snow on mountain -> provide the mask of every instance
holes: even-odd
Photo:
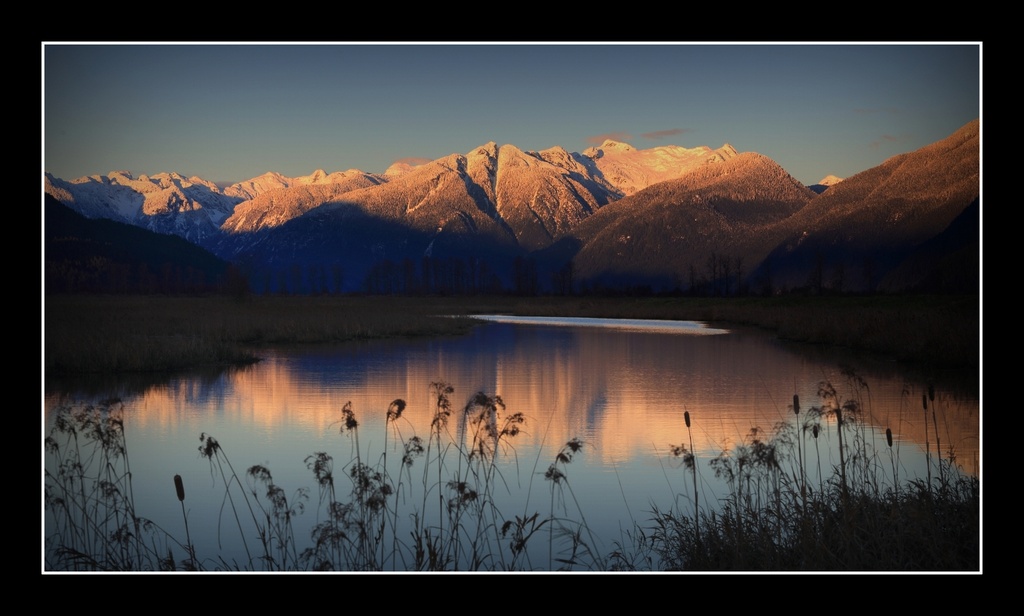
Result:
[[[383,175],[388,178],[393,178],[408,172],[418,166],[408,162],[400,161],[394,163],[386,169]]]
[[[141,183],[135,187],[125,186],[133,181],[130,175],[123,172],[110,172],[110,176],[90,176],[68,181],[55,177],[48,173],[45,177],[44,191],[51,195],[88,218],[106,218],[122,222],[132,223],[140,210],[145,199],[143,190],[147,190],[147,184]],[[153,186],[152,190],[159,190]]]
[[[808,263],[826,264],[841,273],[860,267],[878,278],[909,252],[944,230],[979,193],[979,125],[975,120],[948,138],[846,179],[829,176],[807,188],[767,157],[725,144],[721,148],[664,146],[643,150],[611,140],[578,154],[557,146],[536,152],[489,142],[465,154],[454,153],[419,165],[413,158],[395,163],[383,174],[368,174],[355,169],[327,174],[323,169],[293,179],[272,171],[221,190],[208,180],[171,173],[135,177],[125,170],[67,181],[45,173],[44,191],[86,217],[111,219],[186,238],[227,258],[244,257],[251,266],[267,268],[262,275],[275,276],[301,262],[309,266],[358,264],[352,275],[379,262],[426,257],[485,261],[531,255],[557,269],[573,258],[579,275],[633,284],[643,276],[672,286],[688,279],[690,285],[739,284],[740,272],[762,281],[762,287],[806,284]],[[758,266],[769,255],[771,269]]]
[[[278,226],[320,205],[340,199],[343,194],[385,182],[384,177],[355,170],[328,174],[320,170],[311,175],[292,179],[275,174],[266,174],[247,183],[237,184],[232,187],[241,187],[235,194],[241,194],[250,190],[258,194],[236,205],[232,213],[221,225],[221,231],[234,234],[257,231],[265,228]],[[269,187],[283,183],[289,185],[276,188]],[[263,183],[260,178],[267,178]]]
[[[342,172],[334,172],[328,175],[323,169],[317,169],[311,175],[291,178],[275,172],[268,172],[255,178],[234,184],[224,189],[223,194],[233,197],[237,197],[243,200],[249,200],[271,191],[299,186],[329,184],[343,184],[351,182],[355,178],[371,177],[377,178],[377,182],[384,181],[381,176],[365,173],[356,169],[352,169]]]
[[[757,263],[777,242],[769,232],[773,224],[792,216],[816,196],[770,158],[753,152],[747,152],[719,160],[714,164],[700,164],[683,176],[655,184],[610,204],[582,223],[573,233],[582,245],[574,258],[579,276],[614,284],[644,280],[670,287],[695,276],[696,270],[704,271],[707,257],[714,255],[727,260],[734,273]]]
[[[714,151],[707,145],[689,149],[678,146],[661,146],[644,150],[639,150],[628,144],[607,140],[599,147],[588,148],[582,155],[591,159],[603,180],[623,196],[629,195],[657,183],[679,177],[702,165],[719,162],[733,157],[738,153],[733,146],[726,144]]]
[[[610,139],[606,139],[601,146],[589,148],[583,152],[583,155],[596,159],[606,154],[613,153],[627,153],[636,151],[636,148],[628,144],[614,141]]]
[[[587,167],[562,148],[553,148],[540,152],[525,152],[513,145],[488,142],[464,154],[454,154],[412,168],[383,184],[344,194],[345,205],[357,205],[368,213],[401,222],[423,232],[448,233],[487,232],[498,241],[513,241],[524,249],[535,249],[548,245],[618,195],[592,177]]]
[[[541,249],[570,231],[584,219],[619,195],[592,177],[590,170],[579,157],[559,148],[527,153],[512,145],[488,142],[464,154],[452,154],[421,165],[408,165],[401,173],[388,173],[389,180],[370,185],[346,184],[347,191],[340,185],[279,188],[238,205],[222,229],[233,235],[219,245],[219,255],[234,255],[257,249],[266,239],[251,232],[279,227],[301,216],[306,222],[302,228],[319,235],[318,227],[333,226],[333,231],[322,230],[340,237],[350,232],[342,227],[371,217],[377,220],[377,228],[398,225],[425,241],[419,256],[429,249],[437,257],[449,250],[466,251],[468,243],[483,242],[494,248],[501,246],[510,251]],[[293,237],[287,232],[273,234],[273,238]],[[392,243],[393,238],[381,238],[382,245]],[[411,243],[402,249],[415,254]]]
[[[359,204],[371,212],[427,229],[440,229],[455,222],[469,229],[495,224],[524,247],[538,248],[560,237],[603,205],[651,185],[686,174],[694,168],[735,156],[736,150],[727,145],[715,151],[706,146],[689,149],[671,145],[641,151],[628,144],[607,140],[599,148],[590,148],[580,155],[557,146],[538,152],[525,152],[512,145],[485,144],[464,155],[454,154],[421,165],[408,160],[393,164],[384,174],[370,174],[354,169],[328,174],[320,168],[309,175],[292,178],[272,171],[221,190],[212,182],[171,172],[136,178],[126,171],[113,171],[105,176],[90,176],[67,182],[47,174],[45,190],[85,216],[109,218],[200,241],[222,231],[236,235],[279,225],[327,203],[344,201]]]
[[[560,147],[552,148],[539,152],[524,152],[511,145],[502,145],[499,151],[497,179],[495,193],[498,209],[515,233],[521,247],[532,250],[544,247],[570,232],[582,221],[616,198],[618,194],[594,179],[582,163]]]
[[[218,232],[218,228],[230,214],[239,199],[222,194],[212,182],[196,178],[188,178],[176,173],[164,173],[136,178],[126,171],[112,171],[106,176],[98,175],[83,177],[68,182],[46,174],[44,190],[76,211],[90,218],[106,218],[139,226],[159,233],[174,234],[199,244]]]
[[[827,175],[817,183],[807,187],[817,194],[822,194],[827,190],[843,181],[843,178],[840,178],[834,175]]]
[[[267,172],[255,178],[234,184],[225,188],[223,192],[227,195],[237,197],[243,200],[248,200],[269,191],[289,187],[291,183],[290,179],[276,172]]]
[[[452,154],[415,167],[383,184],[352,192],[345,196],[345,203],[357,205],[369,213],[389,220],[401,222],[423,232],[482,233],[507,241],[510,234],[496,207],[494,190],[497,164],[497,147],[493,142],[481,146],[466,154]]]

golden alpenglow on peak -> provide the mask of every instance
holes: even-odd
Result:
[[[629,144],[608,139],[607,139],[602,143],[601,149],[617,151],[618,152],[629,152],[634,151],[637,149]]]
[[[738,155],[738,151],[735,147],[728,143],[724,143],[722,147],[715,151],[725,158],[729,158]]]

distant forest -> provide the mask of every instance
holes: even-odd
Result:
[[[822,249],[803,284],[781,287],[773,282],[771,256],[751,275],[741,258],[713,252],[701,263],[693,263],[672,279],[664,278],[657,283],[628,276],[585,279],[578,275],[578,266],[571,253],[557,254],[552,249],[535,254],[493,259],[465,256],[382,259],[349,273],[343,263],[231,264],[180,237],[155,233],[132,225],[104,219],[87,219],[46,194],[44,286],[46,293],[181,294],[339,295],[346,292],[379,295],[511,295],[528,297],[542,295],[684,295],[709,297],[792,294],[809,295],[850,294],[849,278],[871,275],[871,258],[865,258],[864,272],[842,269],[842,258],[830,267]],[[930,275],[914,274],[924,281],[911,291],[934,293],[972,293],[978,290],[977,229],[977,200],[946,233],[923,246],[918,257],[931,265],[919,266]],[[930,253],[950,254],[943,260]],[[873,289],[874,283],[859,286]]]
[[[87,219],[46,194],[44,224],[45,260],[44,265],[44,287],[46,293],[160,293],[173,294],[236,290],[245,283],[237,269],[219,258],[179,237],[153,233],[134,226],[104,219]]]

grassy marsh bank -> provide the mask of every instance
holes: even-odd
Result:
[[[965,368],[977,367],[979,362],[980,318],[980,300],[978,296],[836,296],[814,297],[788,296],[767,298],[752,297],[734,298],[541,298],[525,300],[509,300],[506,310],[522,315],[695,320],[724,325],[735,324],[759,327],[774,331],[780,338],[800,342],[840,346],[887,355],[898,360]]]
[[[252,348],[278,344],[328,343],[389,337],[455,335],[464,333],[475,324],[471,319],[440,318],[436,315],[499,313],[546,316],[682,319],[749,325],[770,329],[786,340],[843,346],[882,354],[901,360],[972,369],[979,365],[980,303],[978,296],[796,297],[762,298],[442,297],[255,297],[239,300],[226,297],[104,296],[46,296],[44,306],[44,362],[46,374],[104,373],[171,370],[256,361]]]
[[[328,343],[388,337],[454,335],[467,332],[475,323],[471,320],[436,317],[455,303],[437,304],[406,298],[289,297],[253,297],[241,301],[221,296],[195,297],[134,296],[47,296],[44,315],[45,370],[47,375],[178,370],[257,361],[252,348],[271,345]]]

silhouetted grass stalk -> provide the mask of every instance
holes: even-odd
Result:
[[[696,454],[693,444],[690,415],[688,411],[684,411],[684,422],[687,429],[690,444],[691,462],[691,467],[694,490],[695,526],[696,534],[696,538],[699,543],[700,539],[700,534],[699,521],[700,517],[699,496],[696,473],[697,473],[696,465],[693,458]]]
[[[926,393],[922,393],[922,404],[924,412],[925,429],[924,427],[925,442],[927,477],[927,484],[930,491],[932,483],[931,474],[930,448],[928,438],[928,401]]]
[[[803,508],[806,509],[807,504],[806,499],[807,494],[806,475],[803,456],[804,440],[804,432],[801,428],[799,413],[800,413],[800,406],[799,395],[794,393],[792,407],[794,413],[796,425],[796,432],[797,436],[796,441],[798,460],[799,484],[802,503]]]
[[[359,452],[357,422],[350,403],[343,408],[341,432],[351,437],[355,453],[346,470],[353,484],[348,502],[336,500],[332,457],[322,451],[305,459],[321,490],[311,546],[299,551],[292,520],[302,513],[307,491],[301,488],[289,499],[264,466],[249,467],[245,488],[216,439],[203,433],[199,449],[224,487],[223,506],[230,505],[248,561],[198,560],[184,504],[184,483],[175,475],[175,487],[185,521],[185,544],[135,514],[121,415],[115,403],[80,409],[60,409],[44,445],[53,461],[46,470],[46,506],[53,520],[48,526],[46,568],[72,570],[194,570],[215,569],[280,571],[323,570],[501,570],[532,566],[528,543],[547,526],[548,569],[609,568],[784,570],[969,570],[979,567],[979,481],[954,467],[954,453],[939,461],[939,484],[917,479],[900,486],[892,430],[886,429],[893,483],[888,484],[871,440],[863,435],[857,379],[850,379],[855,395],[843,398],[828,382],[819,385],[822,404],[809,410],[800,422],[798,397],[793,402],[799,434],[794,440],[790,422],[780,422],[771,434],[754,427],[740,444],[707,462],[729,490],[718,506],[698,507],[697,467],[689,411],[684,411],[689,446],[671,447],[689,468],[695,494],[693,512],[654,510],[651,526],[635,529],[632,546],[619,546],[610,558],[603,555],[565,472],[584,442],[573,438],[562,446],[544,475],[551,488],[548,517],[535,512],[505,518],[495,504],[494,492],[506,483],[496,457],[515,451],[507,441],[517,435],[524,420],[519,413],[506,415],[502,398],[477,392],[464,407],[458,436],[448,434],[446,420],[453,388],[443,383],[433,383],[434,410],[426,456],[419,436],[403,440],[396,424],[405,403],[393,401],[385,417],[385,449],[376,466],[367,465]],[[818,441],[821,417],[834,416],[850,455],[824,477]],[[411,466],[421,457],[424,462],[421,506],[405,513],[410,523],[404,536],[399,523],[403,476],[412,484]],[[820,473],[816,491],[806,486],[802,437],[809,430],[814,437]],[[388,468],[392,432],[403,445],[403,457],[396,473]],[[251,555],[245,538],[252,533],[259,538],[263,553]],[[181,545],[189,556],[178,564],[174,561],[170,546]],[[243,525],[238,489],[253,521]],[[431,516],[433,490],[438,490],[439,516]],[[781,470],[795,458],[800,471],[787,474]],[[435,484],[427,478],[447,475],[452,470],[450,481]]]
[[[177,473],[174,477],[174,481],[177,497],[181,505],[184,524],[186,532],[186,544],[189,555],[190,563],[191,568],[196,569],[195,549],[191,540],[188,523],[188,518],[184,505],[185,493],[182,478]]]
[[[389,427],[393,427],[401,440],[400,434],[394,423],[401,417],[406,405],[405,401],[401,399],[396,399],[389,405],[385,417],[385,430],[384,449],[382,455],[382,464],[384,483],[388,484],[387,459],[387,452],[390,435]],[[398,500],[398,489],[395,493],[395,520],[392,525],[392,554],[397,550],[397,537],[398,531],[397,522]],[[381,563],[385,563],[385,549],[386,541],[380,541],[381,549]],[[385,530],[384,526],[387,516],[381,515],[380,535],[383,537]],[[399,487],[401,483],[401,466],[398,475]]]
[[[245,493],[244,488],[229,460],[223,452],[218,441],[212,436],[202,433],[200,437],[201,444],[199,448],[200,454],[210,460],[211,473],[219,476],[223,484],[225,492],[225,497],[231,508],[233,516],[241,538],[248,562],[252,564],[253,558],[246,540],[246,533],[241,522],[231,489],[232,483],[242,490],[242,496],[255,527],[260,528],[255,512]],[[262,532],[258,532],[263,550],[263,558],[270,559],[269,547]],[[225,473],[224,464],[228,466],[230,477]],[[218,537],[220,532],[220,520],[218,520]]]
[[[940,460],[942,481],[936,487],[921,479],[902,487],[898,482],[892,430],[887,428],[885,440],[892,457],[892,483],[888,483],[880,469],[872,439],[866,438],[860,426],[860,415],[865,412],[858,398],[863,382],[853,377],[854,396],[842,399],[829,383],[821,383],[822,406],[811,410],[801,426],[819,437],[818,414],[833,415],[840,408],[844,441],[853,455],[846,458],[846,477],[844,482],[841,465],[834,468],[832,478],[819,482],[819,490],[802,492],[799,487],[779,482],[779,464],[794,445],[785,429],[779,429],[767,440],[756,427],[744,442],[709,462],[717,475],[729,482],[729,495],[723,502],[723,516],[713,511],[701,517],[701,541],[697,541],[697,519],[681,512],[655,510],[655,524],[650,545],[666,569],[757,570],[972,570],[979,565],[979,479],[959,472],[951,460]],[[762,485],[771,487],[771,504],[761,502]],[[798,451],[787,454],[799,457]]]
[[[151,569],[163,569],[174,566],[169,544],[177,542],[152,522],[137,515],[133,496],[132,477],[124,429],[123,404],[116,398],[83,407],[66,406],[57,409],[53,428],[44,441],[45,450],[55,462],[45,470],[44,506],[51,512],[54,532],[46,537],[47,548],[45,556],[48,568],[83,571],[99,570],[112,571]]]

